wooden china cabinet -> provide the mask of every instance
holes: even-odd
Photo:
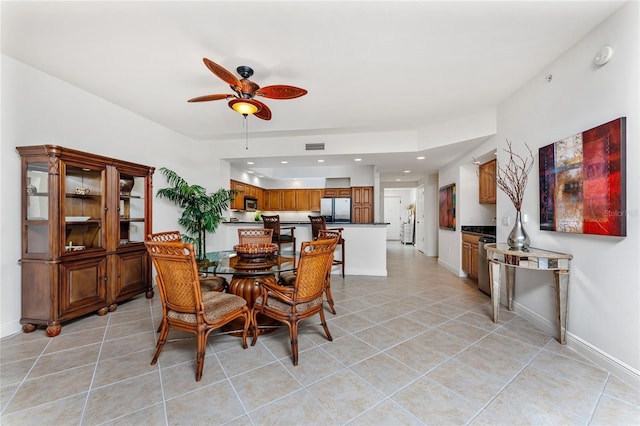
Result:
[[[47,336],[58,336],[63,322],[94,312],[103,315],[117,309],[117,304],[141,293],[146,293],[147,298],[153,297],[151,265],[144,243],[145,236],[152,232],[152,176],[155,168],[52,145],[16,147],[21,157],[22,217],[22,322],[24,332],[31,332],[39,325],[46,325]]]

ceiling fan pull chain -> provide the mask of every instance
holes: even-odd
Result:
[[[248,150],[248,116],[247,114],[243,114],[244,118],[245,136],[245,149]]]

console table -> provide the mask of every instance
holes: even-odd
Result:
[[[507,309],[513,311],[513,300],[515,281],[515,268],[552,271],[554,276],[556,318],[558,325],[558,341],[565,345],[569,276],[570,263],[572,255],[530,247],[527,251],[519,251],[511,249],[506,243],[494,243],[485,245],[489,262],[489,270],[491,285],[491,298],[493,310],[493,321],[497,324],[500,301],[500,276],[503,265],[506,273]]]

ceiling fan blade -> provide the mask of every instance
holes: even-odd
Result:
[[[256,95],[261,96],[268,98],[275,99],[292,99],[306,95],[308,92],[304,89],[292,86],[284,85],[274,85],[270,86],[262,87],[257,91],[256,90]]]
[[[203,58],[203,61],[209,70],[236,90],[235,87],[239,87],[241,86],[240,82],[236,76],[221,66],[206,58]]]
[[[211,101],[218,100],[235,98],[235,96],[230,94],[210,94],[212,95],[207,95],[193,98],[188,100],[188,102],[196,102]]]
[[[272,115],[271,114],[271,110],[263,103],[254,99],[253,98],[253,102],[255,102],[259,104],[261,108],[258,112],[254,113],[253,115],[263,120],[270,120]]]

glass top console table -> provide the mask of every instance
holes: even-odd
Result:
[[[514,250],[504,243],[485,244],[489,264],[489,270],[491,285],[491,297],[493,312],[493,321],[497,324],[500,301],[500,291],[501,271],[504,266],[505,272],[508,310],[513,310],[513,299],[515,283],[515,272],[516,268],[546,271],[552,271],[554,277],[556,318],[558,330],[558,341],[565,345],[569,278],[570,263],[572,255],[530,247],[527,252]]]

